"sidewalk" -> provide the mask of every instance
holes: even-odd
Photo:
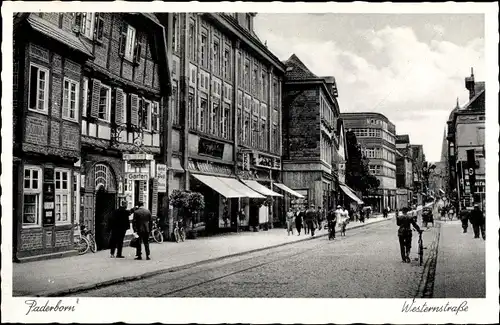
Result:
[[[326,236],[328,230],[317,231],[315,236],[301,234],[301,236],[293,235],[288,236],[285,229],[279,228],[267,231],[253,232],[231,233],[226,235],[200,238],[179,243],[166,242],[161,244],[150,244],[152,260],[134,261],[135,249],[124,247],[124,253],[125,259],[115,259],[109,258],[109,251],[100,251],[94,254],[88,253],[84,255],[57,259],[28,262],[28,263],[13,264],[13,296],[58,296],[73,292],[89,289],[99,286],[141,278],[161,273],[167,270],[190,267],[194,265],[227,257],[280,246]],[[380,216],[370,218],[363,224],[356,222],[352,222],[348,225],[348,229],[356,228],[386,220],[390,220],[393,214],[386,219]]]
[[[468,233],[463,233],[460,221],[441,222],[440,235],[434,286],[433,298],[485,298],[486,293],[485,262],[485,254],[486,242],[482,239],[474,239],[472,227],[469,225]]]

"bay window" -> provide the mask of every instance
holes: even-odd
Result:
[[[69,223],[71,220],[70,216],[71,202],[71,197],[70,176],[70,171],[65,169],[55,169],[54,173],[55,179],[55,224],[62,224]]]
[[[23,214],[22,221],[23,227],[39,226],[41,222],[41,208],[42,200],[41,196],[42,192],[42,168],[35,166],[24,166],[23,205]]]
[[[36,65],[32,63],[30,66],[29,93],[29,109],[46,113],[48,112],[48,85],[49,69]]]
[[[78,106],[79,82],[77,82],[67,78],[64,78],[63,99],[63,110],[62,108],[63,118],[75,121],[78,121]]]

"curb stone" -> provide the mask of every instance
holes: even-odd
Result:
[[[120,283],[134,281],[152,277],[161,274],[166,273],[175,272],[218,261],[231,258],[258,252],[297,243],[322,238],[328,236],[328,233],[326,233],[312,237],[312,236],[301,239],[291,242],[287,242],[274,245],[246,251],[205,260],[174,267],[168,267],[138,275],[128,276],[100,282],[95,284],[78,286],[73,288],[53,291],[44,292],[34,295],[37,297],[60,297],[84,291],[87,291]],[[387,218],[374,221],[370,223],[362,223],[351,226],[346,230],[361,228],[370,225],[390,220],[393,218],[390,214]]]

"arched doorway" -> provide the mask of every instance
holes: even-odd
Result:
[[[96,242],[98,250],[109,249],[109,243],[110,233],[108,227],[111,216],[115,208],[116,196],[115,180],[108,166],[103,164],[96,164],[94,168],[95,194],[95,232]]]

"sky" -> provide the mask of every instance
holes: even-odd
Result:
[[[469,98],[463,79],[470,75],[473,66],[476,81],[483,81],[485,77],[484,18],[482,14],[318,14],[293,14],[260,13],[255,17],[254,28],[257,35],[280,60],[286,61],[294,52],[312,72],[319,76],[335,76],[339,93],[338,99],[341,112],[354,112],[375,111],[383,114],[396,126],[396,134],[409,134],[411,144],[422,144],[428,161],[440,161],[441,147],[446,121],[458,98],[459,105],[465,105]]]

